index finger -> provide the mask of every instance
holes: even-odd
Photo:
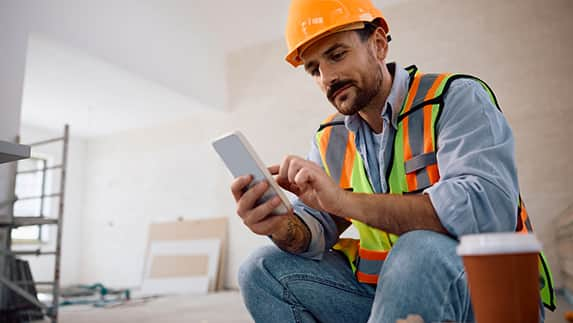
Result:
[[[276,165],[272,165],[268,167],[268,169],[272,176],[273,175],[277,175],[279,172],[280,166],[275,164]]]

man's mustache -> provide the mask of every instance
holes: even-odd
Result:
[[[342,80],[333,84],[328,88],[327,93],[327,98],[331,101],[333,100],[333,96],[337,91],[346,86],[350,84],[353,84],[353,81],[349,80]]]

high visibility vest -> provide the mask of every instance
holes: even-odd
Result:
[[[478,81],[487,92],[495,106],[500,109],[492,90],[482,81],[470,75],[454,74],[421,74],[414,65],[407,68],[410,75],[409,89],[399,116],[392,154],[392,162],[385,175],[390,189],[390,194],[417,194],[439,181],[440,177],[436,155],[436,127],[444,102],[444,95],[453,81],[460,78],[468,78]],[[323,122],[317,132],[315,139],[318,145],[323,166],[328,175],[336,181],[341,188],[359,193],[374,193],[365,169],[364,163],[355,145],[355,135],[344,126],[344,115],[333,114]],[[389,251],[400,237],[369,226],[357,220],[349,219],[359,232],[360,239],[340,239],[333,248],[344,252],[359,282],[376,284],[380,270]],[[546,307],[553,311],[555,307],[555,298],[551,273],[544,255],[540,252],[539,259],[541,287],[541,297]],[[526,233],[533,231],[524,203],[519,195],[516,232]]]

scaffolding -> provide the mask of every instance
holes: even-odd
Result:
[[[18,170],[15,178],[28,174],[41,173],[41,194],[36,196],[26,196],[20,197],[16,196],[8,203],[13,203],[11,215],[0,217],[0,226],[7,235],[6,245],[0,247],[0,257],[4,257],[4,268],[0,267],[0,287],[5,286],[4,293],[0,288],[0,295],[12,295],[27,301],[27,307],[22,307],[21,311],[28,311],[32,308],[41,311],[41,315],[46,316],[54,323],[58,321],[58,314],[60,287],[60,271],[62,234],[66,178],[69,138],[69,126],[65,124],[63,136],[26,145],[10,144],[18,146],[33,148],[54,143],[62,143],[60,164],[50,166],[44,159],[41,167],[36,169]],[[35,250],[15,251],[12,247],[12,229],[27,226],[38,226],[41,240],[42,225],[54,225],[56,229],[55,250],[44,251],[39,247]],[[20,256],[54,256],[54,269],[52,281],[33,281],[29,266],[17,258]],[[40,214],[36,216],[14,216],[13,205],[18,201],[37,200],[40,204]],[[50,193],[46,187],[47,172],[59,172],[60,176],[58,192]],[[36,288],[39,284],[51,287],[52,299],[50,303],[41,302],[37,297]],[[57,210],[57,217],[50,217],[45,215],[44,208],[47,199],[58,199]],[[28,148],[28,155],[20,154],[20,158],[16,157],[13,151],[5,157],[0,153],[0,162],[7,162],[31,157]],[[10,299],[5,298],[4,302],[0,302],[0,313],[21,310],[10,306]],[[10,267],[14,268],[21,273],[15,273]]]

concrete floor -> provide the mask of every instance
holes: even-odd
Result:
[[[157,298],[144,303],[108,308],[95,308],[91,306],[79,305],[61,307],[59,322],[64,323],[113,323],[117,322],[128,323],[155,323],[159,322],[178,323],[236,323],[253,322],[242,302],[239,292],[235,291],[217,293],[201,296],[174,296]]]
[[[555,312],[552,312],[546,311],[546,318],[545,323],[566,323],[566,321],[564,317],[565,312],[569,311],[573,311],[573,305],[567,302],[565,298],[562,296],[558,295],[557,298],[557,308]]]
[[[253,322],[243,304],[239,292],[231,291],[199,296],[176,296],[159,298],[143,303],[127,306],[123,306],[112,308],[96,308],[84,305],[66,306],[62,307],[60,313],[60,322],[65,323],[113,323],[117,322],[126,323],[154,323],[159,322],[180,323],[236,323]],[[567,303],[564,298],[558,297],[559,307],[555,313],[546,312],[546,323],[565,323],[564,312],[573,310],[573,306]]]

